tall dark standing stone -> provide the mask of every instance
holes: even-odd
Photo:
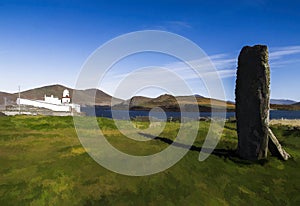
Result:
[[[270,94],[269,90],[270,80],[270,70],[268,62],[268,51],[267,46],[259,45],[252,47],[246,46],[241,51],[238,60],[238,65],[236,85],[236,114],[237,120],[238,142],[238,153],[243,158],[253,160],[265,158],[267,157],[268,145],[268,136],[269,106],[269,98]]]
[[[261,45],[257,45],[252,47],[246,46],[241,51],[238,60],[238,65],[236,85],[236,113],[237,121],[238,143],[238,153],[243,159],[254,160],[263,159],[267,157],[268,151],[268,145],[272,154],[276,155],[286,160],[290,157],[281,146],[275,136],[269,128],[269,111],[270,89],[269,90],[270,82],[270,69],[268,61],[268,51],[267,46]]]

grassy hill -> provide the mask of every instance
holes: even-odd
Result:
[[[112,97],[113,98],[113,102],[117,103],[121,103],[123,100],[116,98],[114,98],[102,91],[97,89],[76,90],[71,88],[66,87],[62,85],[49,85],[51,86],[46,86],[28,90],[26,91],[21,92],[21,98],[36,100],[43,100],[45,95],[49,96],[52,95],[55,97],[61,98],[62,94],[65,89],[68,89],[72,98],[75,92],[76,94],[77,99],[73,99],[73,102],[75,102],[79,104],[92,105],[109,105],[111,101]],[[10,94],[1,92],[0,95],[0,101],[3,101],[3,97],[6,97],[13,102],[15,102],[18,97],[18,93]],[[95,96],[95,101],[94,99]]]
[[[300,205],[300,192],[300,131],[299,127],[282,126],[278,125],[272,126],[273,131],[286,150],[292,155],[293,159],[285,162],[273,157],[264,162],[252,163],[238,159],[232,152],[237,146],[236,127],[234,123],[226,123],[223,134],[217,148],[211,156],[203,162],[198,161],[199,150],[203,142],[209,126],[209,122],[199,122],[200,128],[197,139],[185,157],[180,160],[177,164],[167,170],[154,175],[142,177],[131,177],[122,175],[109,171],[96,163],[86,152],[78,140],[71,117],[35,117],[17,116],[13,117],[0,117],[0,205],[118,205],[230,205]],[[116,128],[112,119],[99,118],[98,122],[107,139],[112,145],[129,154],[144,155],[158,152],[169,146],[177,134],[179,123],[169,122],[159,138],[144,142],[134,141],[125,137]],[[137,123],[141,126],[147,127],[146,123]]]
[[[175,97],[171,95],[166,94],[160,96],[156,98],[150,98],[137,96],[130,99],[129,102],[129,107],[134,110],[135,109],[151,109],[155,107],[160,107],[166,110],[174,111],[178,111],[180,110],[179,105],[185,106],[186,108],[196,106],[198,106],[200,111],[210,111],[211,107],[218,108],[222,108],[227,107],[227,110],[234,110],[235,106],[233,103],[207,98],[199,96],[179,96]]]
[[[53,95],[55,97],[61,98],[64,90],[67,89],[71,92],[69,93],[72,94],[73,93],[73,89],[60,85],[49,85],[51,86],[46,86],[38,88],[32,89],[25,91],[21,92],[21,97],[23,98],[35,100],[40,100],[44,99],[44,95],[51,96],[49,95]],[[18,96],[18,93],[13,94],[15,95]]]
[[[137,96],[130,99],[129,107],[134,110],[135,109],[143,109],[143,110],[147,109],[151,109],[155,107],[159,107],[167,109],[168,108],[171,110],[175,110],[173,111],[179,110],[179,106],[174,96],[173,96],[166,94],[164,95],[162,95],[156,98],[150,98]]]

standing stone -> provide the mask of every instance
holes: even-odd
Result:
[[[267,46],[261,45],[257,45],[252,47],[246,46],[241,51],[238,60],[238,65],[236,85],[236,111],[238,140],[238,153],[243,159],[254,160],[263,159],[267,157],[268,151],[268,145],[272,154],[280,157],[286,160],[291,156],[283,149],[273,133],[269,128],[269,112],[270,90],[269,88],[270,84],[270,69],[268,61],[268,51]]]
[[[267,157],[268,145],[268,133],[269,111],[269,104],[270,94],[269,90],[270,80],[270,70],[268,62],[268,51],[267,46],[261,45],[257,45],[253,47],[246,46],[241,51],[238,60],[238,65],[236,85],[236,114],[237,120],[238,142],[238,152],[241,157],[246,159],[253,160],[265,158]]]

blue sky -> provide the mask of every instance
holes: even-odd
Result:
[[[299,79],[300,69],[300,1],[255,0],[227,1],[179,1],[173,0],[129,1],[62,1],[58,0],[50,1],[27,1],[1,0],[0,5],[0,68],[1,72],[0,91],[11,92],[16,92],[19,84],[23,90],[56,83],[74,87],[82,65],[91,53],[105,42],[125,33],[152,29],[168,31],[184,36],[194,42],[206,52],[216,66],[222,79],[227,99],[234,100],[235,73],[237,56],[242,47],[246,45],[263,44],[268,45],[270,53],[271,77],[271,97],[300,101],[300,83]],[[135,60],[123,62],[122,66],[114,68],[121,74],[131,71],[135,65],[134,62],[139,61],[138,67],[148,64],[173,66],[179,63],[168,58],[145,58],[137,56]],[[197,85],[190,82],[194,92],[207,96],[201,84]],[[103,84],[102,90],[111,93],[111,85],[115,83],[111,79],[110,84]],[[160,91],[156,91],[143,94],[150,96],[158,95]]]

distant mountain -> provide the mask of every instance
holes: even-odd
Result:
[[[135,96],[128,100],[124,100],[113,97],[98,89],[77,90],[60,85],[56,84],[58,85],[53,85],[41,87],[21,92],[21,98],[31,99],[36,100],[43,100],[45,95],[49,96],[52,95],[55,97],[61,98],[64,90],[67,89],[70,91],[71,97],[73,102],[79,104],[83,105],[87,105],[110,106],[111,102],[115,109],[125,109],[129,108],[135,110],[149,110],[155,107],[160,107],[165,110],[174,111],[180,110],[179,104],[184,106],[186,108],[191,109],[195,108],[195,100],[200,111],[210,111],[211,107],[218,108],[223,108],[225,103],[227,110],[233,111],[235,108],[234,102],[225,102],[225,101],[207,98],[200,95],[183,96],[179,96],[175,97],[169,94],[165,94],[155,98],[152,98],[140,96]],[[298,110],[300,107],[300,101],[299,103],[289,100],[271,99],[271,109]],[[15,103],[18,97],[18,93],[9,94],[11,93],[0,92],[0,105],[3,105],[5,99],[8,104]]]
[[[199,98],[204,97],[198,94],[193,95],[197,98]]]
[[[297,103],[296,101],[284,99],[271,99],[270,102],[270,104],[283,105],[291,105]]]
[[[293,104],[293,106],[300,106],[300,102]]]
[[[118,104],[124,101],[122,99],[114,98],[104,92],[100,90],[96,89],[77,90],[60,85],[56,84],[58,85],[53,85],[32,89],[25,91],[21,92],[21,98],[36,100],[43,100],[45,95],[49,96],[52,95],[55,97],[61,98],[64,90],[67,89],[70,91],[71,99],[76,93],[76,99],[74,98],[71,100],[75,103],[83,105],[110,105],[111,100],[114,104]],[[4,97],[5,97],[10,101],[15,103],[17,98],[18,98],[18,93],[11,94],[2,92],[0,92],[0,104],[4,104]],[[95,101],[94,99],[95,96]]]

